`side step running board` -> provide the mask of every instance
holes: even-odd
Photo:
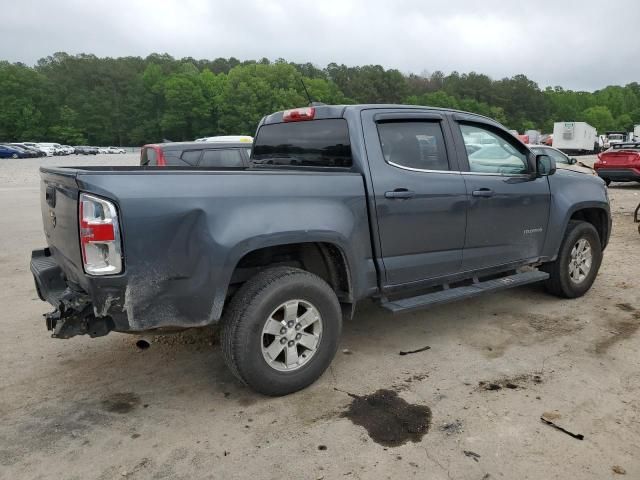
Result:
[[[548,279],[549,277],[548,273],[534,270],[480,282],[476,282],[471,285],[452,288],[408,298],[383,302],[380,306],[394,313],[398,313],[425,308],[434,305],[442,304],[473,297],[486,293],[519,286]]]

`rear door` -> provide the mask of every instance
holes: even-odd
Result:
[[[461,266],[465,234],[467,200],[464,180],[459,170],[447,121],[442,114],[427,110],[394,110],[374,109],[362,111],[362,116],[368,161],[373,184],[382,261],[384,265],[386,285],[396,285],[425,280],[458,272]]]
[[[485,122],[481,117],[456,115],[453,127],[459,161],[463,169],[463,176],[469,201],[462,267],[464,272],[514,263],[540,256],[547,231],[550,200],[550,192],[547,177],[535,177],[532,157],[528,149],[509,133],[491,122]]]

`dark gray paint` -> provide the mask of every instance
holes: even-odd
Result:
[[[605,184],[597,177],[560,170],[549,178],[492,176],[484,178],[467,174],[466,154],[455,122],[461,119],[484,122],[506,132],[500,125],[485,117],[439,109],[390,105],[317,107],[317,118],[345,117],[349,126],[354,163],[351,171],[312,171],[308,169],[230,170],[107,168],[96,167],[42,169],[43,193],[49,185],[59,198],[53,209],[42,196],[43,221],[52,253],[74,288],[85,290],[93,300],[96,315],[110,315],[120,331],[136,331],[160,327],[205,325],[219,320],[233,269],[244,255],[261,247],[300,242],[329,242],[339,247],[347,261],[352,286],[351,301],[392,291],[406,292],[424,285],[460,279],[482,271],[537,263],[555,258],[570,216],[580,208],[597,208],[604,212],[611,227]],[[373,118],[376,114],[420,116],[441,122],[454,173],[409,172],[383,162]],[[87,277],[82,271],[78,239],[77,192],[88,191],[116,202],[122,227],[125,273],[110,277]],[[406,200],[386,199],[383,193],[398,187],[410,188],[419,194]],[[494,199],[474,199],[469,192],[489,182],[498,194]],[[526,239],[522,228],[542,226],[542,235]],[[282,112],[265,117],[260,124],[281,121]],[[58,217],[55,229],[51,225],[51,211]],[[608,227],[603,243],[608,240]]]

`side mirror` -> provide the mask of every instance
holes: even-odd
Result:
[[[572,157],[570,158],[569,159],[569,164],[571,164],[572,165],[577,163],[577,159]]]
[[[538,176],[545,176],[553,175],[556,171],[556,163],[554,159],[548,155],[544,154],[536,155],[536,168]]]

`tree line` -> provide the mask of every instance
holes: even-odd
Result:
[[[586,121],[602,132],[609,130],[631,131],[634,124],[640,124],[640,84],[634,82],[624,86],[610,86],[594,92],[570,91],[558,86],[542,89],[533,81],[522,75],[495,80],[484,74],[435,71],[430,74],[404,74],[397,70],[374,65],[352,67],[331,63],[322,69],[310,63],[300,64],[279,60],[241,61],[235,58],[218,58],[214,60],[176,59],[166,54],[153,54],[145,57],[100,58],[94,55],[58,53],[40,60],[33,67],[20,63],[0,62],[0,141],[55,141],[67,144],[124,145],[132,146],[164,140],[191,140],[197,137],[228,134],[254,134],[257,123],[264,114],[308,104],[303,82],[313,100],[331,104],[372,103],[400,103],[455,108],[487,115],[520,132],[530,128],[550,132],[555,121]]]

